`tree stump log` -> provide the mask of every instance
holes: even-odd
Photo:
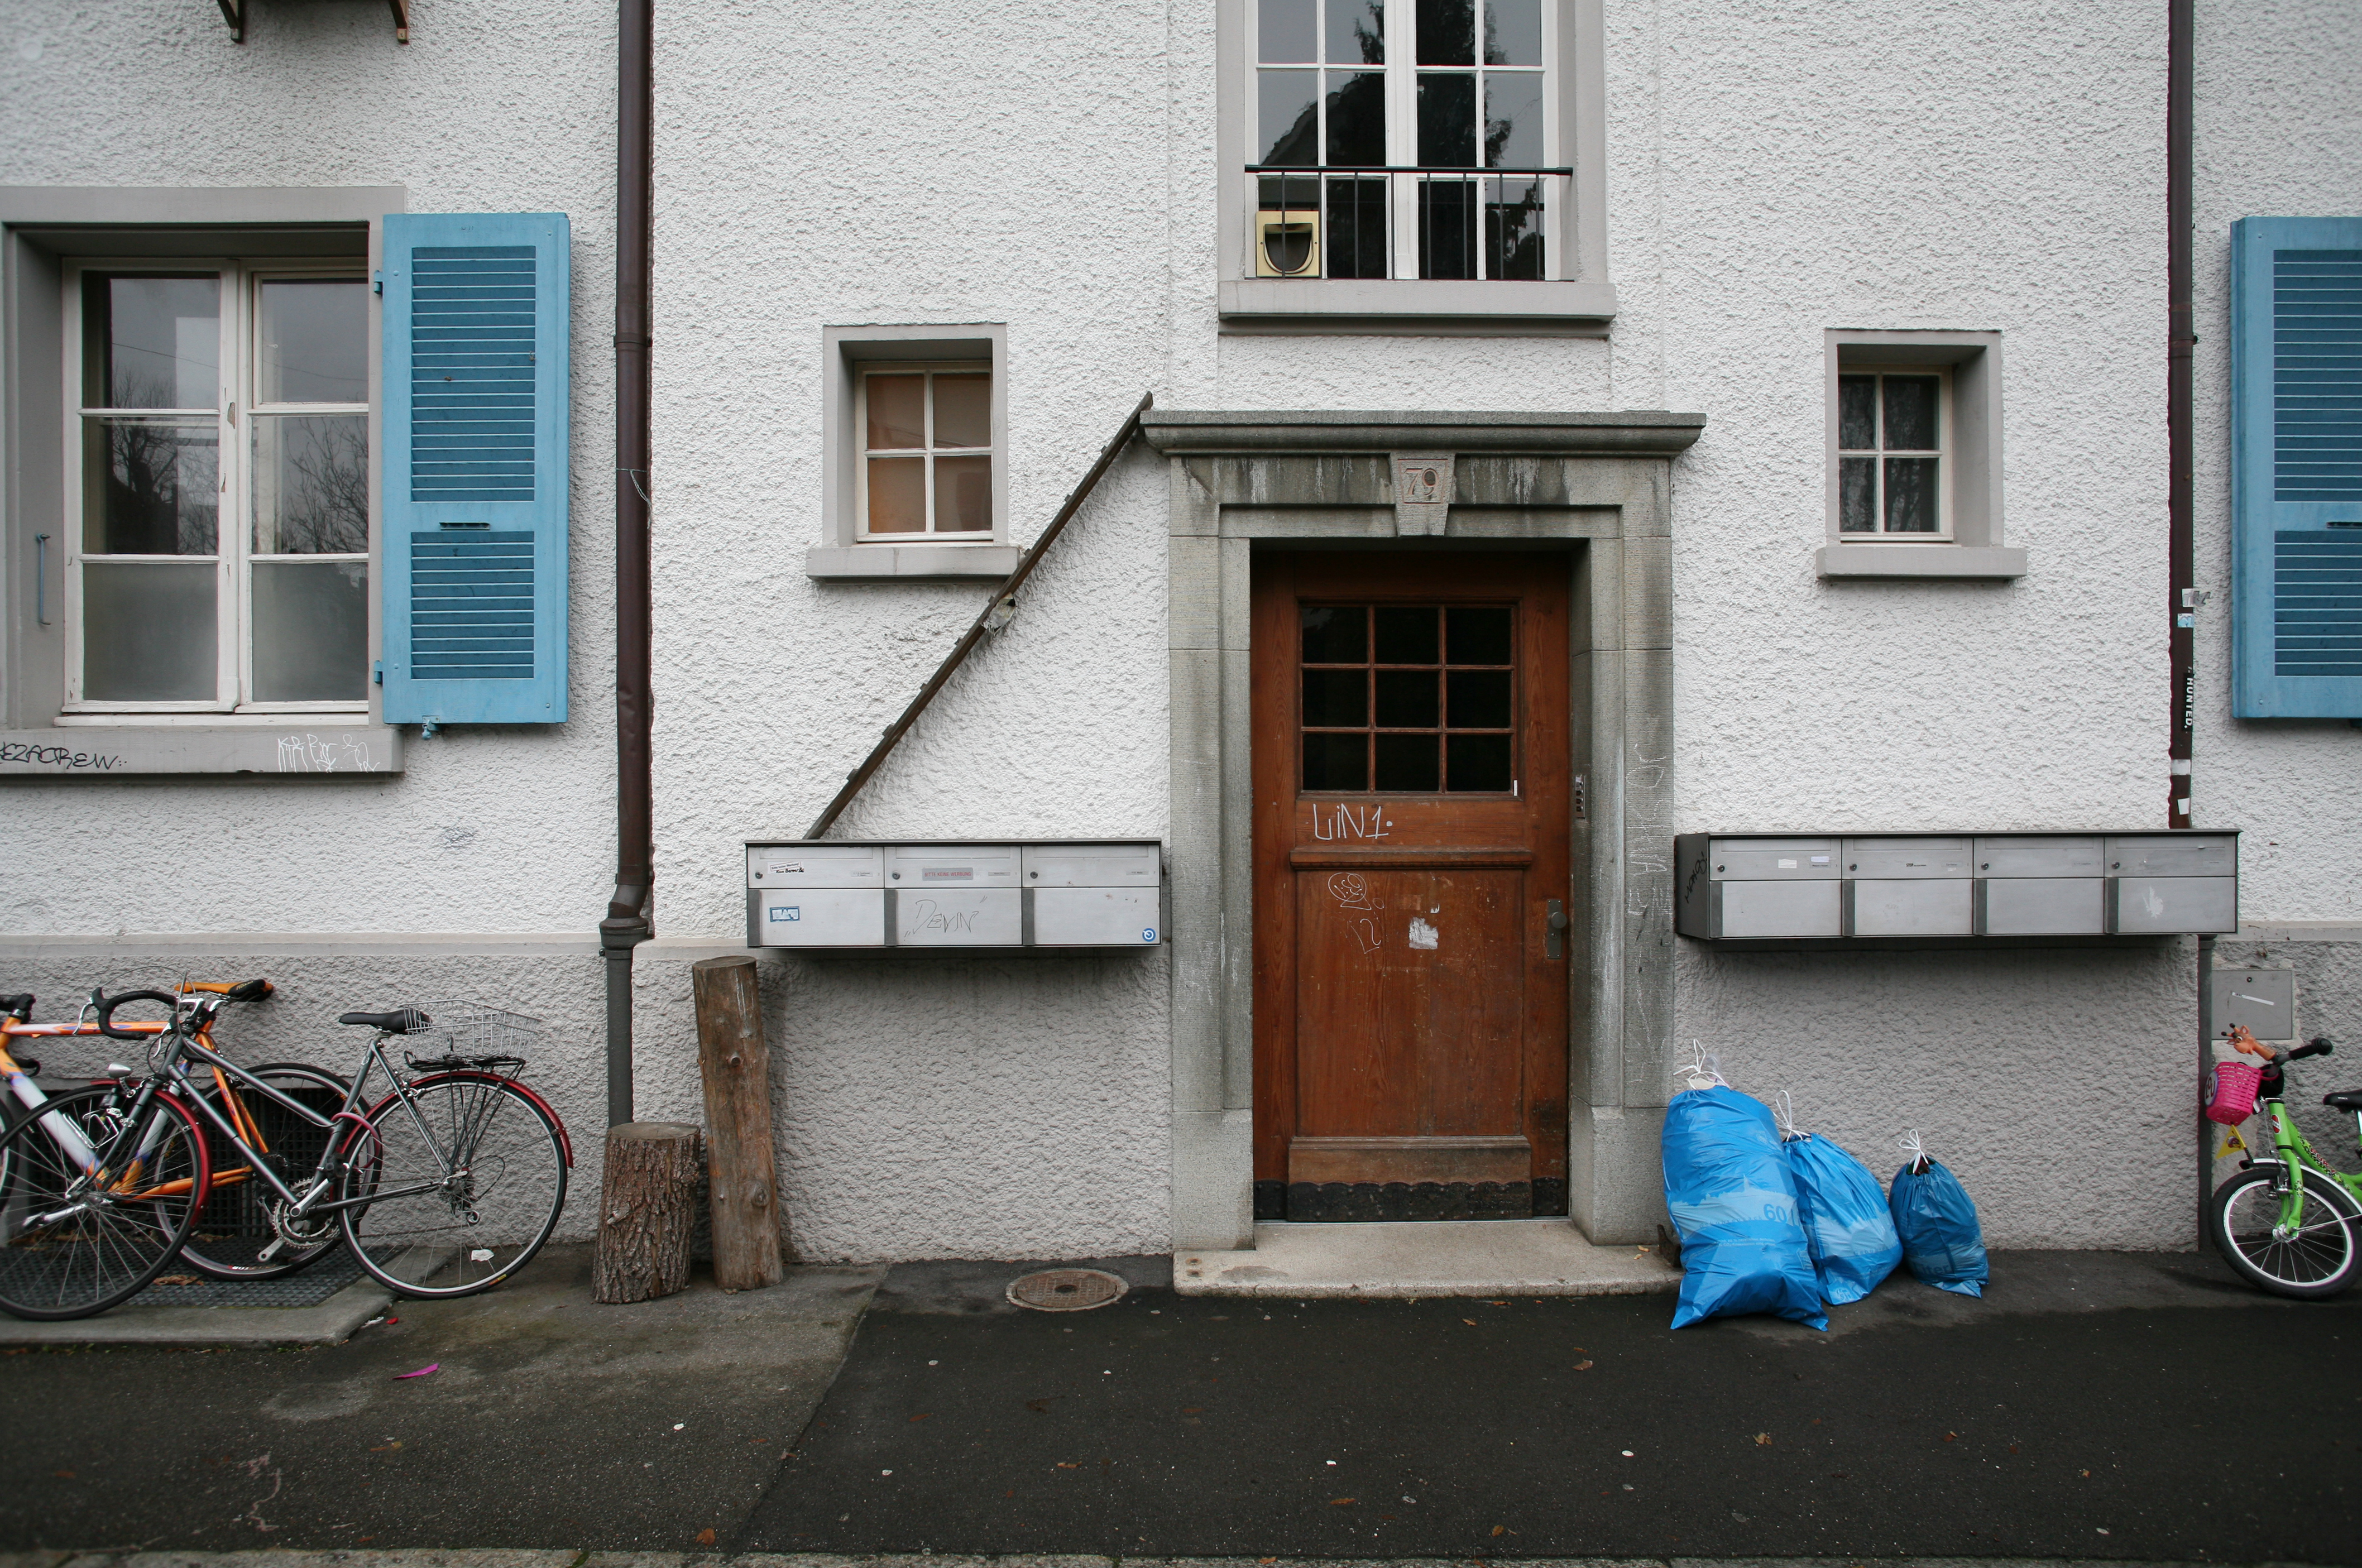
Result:
[[[756,966],[750,956],[737,955],[697,961],[691,967],[699,1029],[700,1061],[709,1132],[713,1264],[716,1284],[729,1290],[757,1288],[779,1281],[783,1273],[782,1236],[787,1220],[777,1193],[767,1049],[763,1030]]]
[[[694,1218],[693,1195],[701,1166],[701,1132],[695,1126],[668,1122],[630,1122],[611,1127],[606,1136],[600,1221],[593,1275],[593,1300],[605,1304],[621,1304],[657,1298],[683,1290],[688,1280]]]

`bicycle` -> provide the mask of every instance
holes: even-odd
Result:
[[[203,1275],[226,1280],[260,1279],[292,1274],[332,1251],[338,1239],[332,1235],[307,1248],[285,1247],[280,1241],[266,1214],[270,1193],[237,1158],[237,1150],[215,1134],[207,1138],[212,1184],[180,1259]],[[311,1168],[320,1153],[317,1132],[266,1100],[248,1099],[219,1070],[212,1070],[213,1088],[202,1092],[282,1175]],[[4,1045],[8,1041],[96,1035],[97,1028],[86,1021],[94,1004],[87,1002],[75,1023],[33,1024],[29,1013],[37,999],[29,994],[0,999],[0,1077],[7,1077],[11,1092],[0,1127],[15,1120],[17,1103],[32,1111],[49,1101],[32,1079],[41,1069],[38,1059],[11,1059]],[[307,1064],[272,1063],[244,1069],[248,1075],[319,1114],[333,1115],[350,1088],[343,1077]],[[237,1003],[268,999],[275,990],[267,977],[232,983],[183,980],[177,988],[183,995],[211,993]],[[136,1033],[153,1034],[168,1027],[164,1022],[136,1021],[123,1026]],[[211,1016],[193,1024],[198,1037],[212,1048]],[[115,1079],[132,1077],[131,1068],[110,1063],[107,1073]]]
[[[2274,1151],[2273,1157],[2243,1159],[2240,1171],[2218,1187],[2209,1207],[2209,1228],[2216,1248],[2235,1271],[2267,1291],[2296,1297],[2327,1297],[2350,1286],[2362,1264],[2362,1176],[2325,1170],[2279,1094],[2257,1104]],[[2332,1053],[2334,1043],[2324,1035],[2280,1055],[2284,1096],[2287,1063]],[[2326,1095],[2323,1104],[2356,1114],[2358,1143],[2362,1143],[2362,1090]],[[2232,1031],[2233,1044],[2248,1054],[2270,1056],[2243,1028]]]
[[[342,1014],[338,1022],[377,1030],[335,1112],[324,1114],[224,1058],[210,1043],[211,1024],[229,997],[226,988],[194,1000],[157,990],[91,996],[97,1033],[149,1043],[151,1072],[60,1096],[0,1135],[0,1308],[20,1317],[63,1320],[105,1310],[144,1287],[188,1242],[210,1188],[210,1146],[226,1146],[240,1156],[274,1236],[253,1253],[257,1267],[292,1262],[341,1238],[360,1267],[403,1296],[447,1298],[499,1285],[539,1252],[561,1215],[573,1152],[564,1127],[544,1099],[506,1072],[524,1063],[521,1054],[457,1055],[466,1038],[511,1043],[529,1036],[534,1021],[494,1010],[437,1005],[443,1022],[418,1008]],[[312,1169],[281,1173],[285,1161],[257,1148],[226,1086],[233,1082],[323,1137]],[[447,1055],[424,1060],[403,1052],[407,1077],[387,1058],[386,1042],[431,1031],[447,1037]],[[173,1010],[161,1024],[116,1026],[114,1011],[134,1000],[161,1002]],[[209,1099],[190,1077],[190,1062],[210,1070],[224,1092]],[[381,1069],[391,1088],[364,1109],[368,1082]]]

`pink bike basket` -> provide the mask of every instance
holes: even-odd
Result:
[[[2218,1063],[2211,1071],[2211,1088],[2204,1115],[2219,1123],[2235,1125],[2254,1115],[2262,1075],[2259,1068],[2241,1063]]]

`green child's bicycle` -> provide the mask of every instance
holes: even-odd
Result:
[[[2268,1094],[2256,1106],[2272,1146],[2268,1155],[2243,1160],[2241,1171],[2216,1189],[2208,1215],[2214,1245],[2234,1269],[2265,1290],[2297,1297],[2326,1297],[2346,1287],[2362,1269],[2362,1176],[2326,1171],[2279,1096]],[[2328,1094],[2323,1103],[2356,1117],[2357,1143],[2362,1143],[2362,1090]],[[2279,1065],[2332,1052],[2334,1042],[2323,1036],[2283,1055]],[[2279,1093],[2287,1092],[2284,1072]]]

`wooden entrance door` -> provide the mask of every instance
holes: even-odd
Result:
[[[1337,553],[1257,556],[1253,573],[1252,678],[1254,886],[1254,1151],[1258,1217],[1305,1220],[1504,1218],[1565,1211],[1567,994],[1563,907],[1570,895],[1569,564],[1563,555]]]

